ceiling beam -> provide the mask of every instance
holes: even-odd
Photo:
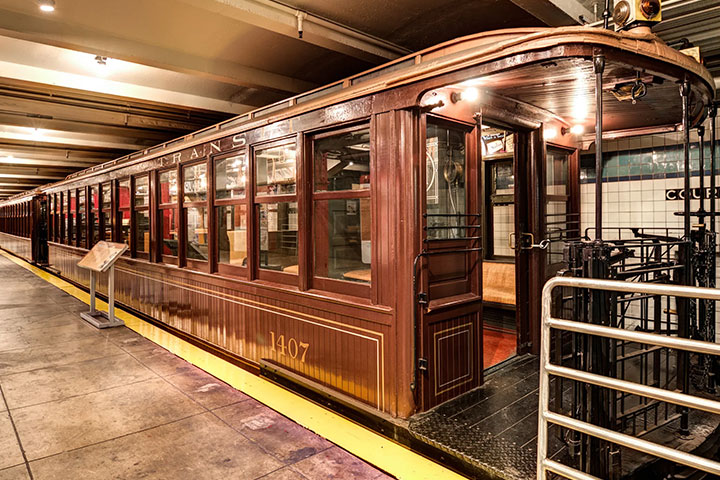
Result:
[[[21,173],[7,173],[0,169],[0,179],[31,179],[54,180],[60,180],[64,179],[68,175],[52,174],[43,174]]]
[[[0,187],[14,187],[23,188],[24,190],[31,189],[46,183],[45,181],[39,180],[33,182],[29,181],[22,182],[20,181],[13,181],[10,179],[4,179],[4,181],[0,181]]]
[[[82,169],[99,164],[102,161],[90,162],[64,161],[58,160],[47,160],[27,158],[6,157],[0,156],[0,165],[38,167],[38,168],[49,167],[61,167],[78,169]]]
[[[14,156],[24,158],[30,158],[50,160],[70,160],[82,163],[94,163],[111,160],[119,157],[125,154],[125,150],[94,150],[82,148],[71,148],[31,146],[9,143],[0,143],[0,156]]]
[[[589,10],[578,0],[512,0],[510,1],[549,26],[553,27],[575,25],[593,22],[595,19],[595,13]],[[603,12],[598,12],[599,16]]]
[[[77,23],[67,23],[59,19],[39,19],[31,15],[6,9],[0,9],[0,33],[7,36],[87,53],[94,55],[104,55],[111,58],[198,76],[233,85],[274,91],[284,94],[300,93],[316,87],[313,83],[283,75],[254,68],[228,61],[204,57],[115,36]]]
[[[258,27],[293,38],[300,38],[304,41],[324,48],[374,63],[379,63],[412,53],[405,48],[387,41],[320,17],[309,12],[298,10],[272,0],[181,0],[185,3]],[[302,35],[298,34],[300,21],[302,25]]]

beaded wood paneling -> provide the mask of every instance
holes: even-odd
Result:
[[[0,233],[0,247],[17,255],[31,262],[32,252],[31,241],[30,239],[4,233]]]
[[[388,396],[394,394],[385,389],[385,358],[390,347],[386,339],[390,332],[391,317],[389,313],[320,299],[298,302],[301,298],[292,293],[240,282],[232,282],[232,288],[227,286],[228,280],[166,266],[121,258],[116,266],[116,300],[171,326],[255,363],[264,358],[281,365],[325,386],[330,387],[379,409],[387,411]],[[51,262],[65,277],[87,286],[90,277],[75,266],[82,252],[62,246],[51,245]],[[98,283],[98,290],[105,293],[107,288],[105,276]]]

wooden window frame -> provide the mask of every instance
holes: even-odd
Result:
[[[249,278],[251,259],[253,255],[252,242],[253,236],[251,195],[250,197],[251,183],[255,180],[250,155],[250,149],[244,148],[211,156],[212,174],[213,172],[212,183],[213,201],[212,206],[214,222],[212,227],[214,234],[213,253],[211,257],[213,261],[212,270],[222,275],[237,277],[245,279]],[[246,261],[244,266],[236,266],[219,262],[219,221],[217,213],[218,207],[231,206],[241,206],[245,205],[246,241]],[[219,161],[245,154],[247,171],[244,195],[239,198],[217,199],[216,165]]]
[[[152,245],[152,237],[148,243],[149,252],[141,252],[137,250],[137,229],[136,212],[148,212],[148,221],[149,227],[148,234],[152,236],[152,226],[153,216],[151,210],[151,191],[150,173],[143,173],[132,176],[131,187],[131,201],[130,205],[131,215],[131,235],[133,239],[131,243],[131,253],[133,258],[145,260],[149,260],[153,250]],[[147,205],[139,206],[135,204],[136,196],[137,179],[146,177],[148,181],[148,201]]]
[[[113,211],[114,200],[113,181],[100,183],[99,198],[99,203],[100,219],[99,223],[100,233],[99,238],[102,240],[111,242],[114,240]],[[103,208],[105,200],[105,194],[103,188],[105,185],[109,185],[110,199],[109,208]],[[110,238],[106,238],[105,231],[106,233],[105,217],[106,212],[110,223]]]
[[[308,245],[307,252],[308,269],[310,273],[310,281],[308,286],[313,289],[340,294],[371,299],[373,295],[372,285],[375,274],[375,263],[374,255],[371,255],[371,282],[366,284],[352,281],[319,276],[315,275],[315,250],[317,246],[316,206],[317,202],[326,202],[330,200],[347,200],[368,198],[371,203],[370,211],[373,212],[372,201],[375,185],[373,178],[375,159],[374,143],[371,138],[373,129],[371,120],[367,119],[362,122],[321,132],[308,137],[306,144],[307,152],[305,156],[307,159],[305,172],[308,179],[306,185],[309,189],[305,216],[308,220],[310,235],[305,237]],[[316,141],[342,134],[365,129],[370,130],[370,189],[360,190],[316,191],[314,174],[315,148]],[[375,243],[375,234],[371,217],[371,229],[370,233],[371,245]]]
[[[292,136],[256,144],[249,149],[249,169],[251,181],[246,190],[246,196],[253,201],[248,209],[249,221],[249,233],[248,254],[249,266],[252,273],[252,278],[291,286],[299,286],[301,278],[305,276],[305,242],[301,240],[303,225],[299,222],[297,235],[298,249],[298,274],[286,272],[260,268],[260,208],[261,204],[286,203],[298,203],[298,222],[302,216],[300,199],[304,181],[304,165],[302,147],[302,134]],[[268,195],[257,196],[257,151],[282,146],[294,146],[296,154],[295,159],[296,178],[295,186],[296,190],[294,194]]]
[[[186,162],[179,165],[178,188],[178,200],[179,208],[178,227],[181,231],[179,233],[179,247],[178,252],[180,265],[193,270],[210,274],[213,255],[212,256],[211,246],[214,239],[213,228],[212,230],[213,220],[209,206],[211,194],[214,190],[209,183],[213,180],[211,167],[208,155],[199,159],[195,159]],[[186,252],[187,248],[187,229],[188,219],[187,214],[188,208],[205,208],[207,215],[207,219],[206,230],[207,228],[208,260],[203,260],[193,259],[187,258]],[[185,202],[184,175],[185,169],[202,164],[206,165],[207,184],[206,197],[204,201]]]
[[[76,191],[70,188],[67,192],[67,201],[68,219],[66,231],[68,232],[66,245],[71,246],[77,246],[77,230],[75,217],[77,217],[77,204]],[[73,202],[75,203],[74,208],[73,207]]]
[[[134,221],[132,211],[134,200],[133,190],[134,186],[133,177],[128,176],[114,180],[113,184],[114,190],[114,209],[115,221],[114,238],[117,243],[127,243],[129,249],[122,255],[131,256],[134,242],[132,225]],[[128,207],[122,207],[120,203],[120,184],[128,181]],[[128,233],[127,238],[123,238],[122,226],[123,212],[129,212],[130,227]]]
[[[157,239],[155,247],[156,254],[156,261],[166,264],[174,265],[178,266],[180,264],[181,250],[183,246],[181,242],[181,225],[179,209],[181,186],[181,167],[177,165],[170,168],[164,168],[155,171],[157,189],[156,196],[156,237]],[[177,227],[177,255],[164,255],[163,250],[164,243],[163,232],[164,210],[174,210],[176,229]],[[161,174],[171,171],[176,171],[177,190],[177,202],[161,203],[161,185],[160,178]]]

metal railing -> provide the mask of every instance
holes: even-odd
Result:
[[[542,312],[538,427],[537,480],[545,480],[548,472],[553,472],[571,480],[599,480],[593,476],[547,458],[548,423],[550,423],[653,456],[661,458],[720,476],[720,462],[715,461],[594,425],[549,410],[550,394],[550,375],[564,378],[712,413],[720,415],[720,402],[712,400],[556,365],[550,363],[551,329],[561,330],[619,340],[623,340],[709,355],[720,355],[720,344],[643,332],[629,331],[624,329],[555,318],[551,317],[552,291],[558,287],[565,287],[701,299],[720,301],[720,290],[714,289],[663,284],[641,283],[566,277],[554,277],[545,284],[542,295]]]

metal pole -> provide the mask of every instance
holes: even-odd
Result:
[[[605,29],[609,29],[609,21],[611,16],[611,12],[610,5],[611,1],[610,0],[606,0],[605,3],[605,7],[603,13],[603,28]]]
[[[690,134],[689,105],[690,83],[686,77],[681,86],[683,138],[684,168],[684,237],[686,244],[684,248],[684,284],[690,286],[692,282],[692,267],[690,205],[690,198],[691,194],[690,183]],[[689,357],[687,352],[678,352],[677,366],[679,387],[683,393],[688,393],[690,380],[689,375]],[[678,302],[678,336],[688,338],[690,326],[690,302],[683,300]],[[680,407],[681,418],[680,425],[680,435],[689,435],[689,410],[685,407]]]
[[[705,127],[701,125],[697,129],[699,140],[699,185],[700,191],[699,208],[699,212],[705,212],[704,206],[705,188],[705,174],[704,143]],[[704,216],[699,219],[699,223],[706,224]]]
[[[715,228],[716,224],[715,220],[716,206],[716,130],[716,125],[717,105],[713,101],[709,107],[710,129],[710,192],[711,190],[710,199],[710,230],[713,235],[716,231]],[[715,269],[713,268],[711,276],[712,286],[715,286]],[[713,267],[715,267],[715,257],[713,254]]]
[[[91,270],[90,273],[90,315],[96,315],[96,275],[95,271]]]
[[[546,480],[546,471],[545,461],[547,456],[548,426],[546,415],[549,411],[549,399],[550,393],[549,376],[546,371],[546,365],[550,358],[550,351],[551,345],[549,321],[552,302],[552,285],[549,289],[546,285],[542,292],[541,328],[539,383],[538,441],[537,448],[537,480]]]
[[[600,53],[596,53],[593,58],[594,70],[596,79],[595,92],[595,100],[596,114],[595,131],[596,135],[595,142],[596,191],[595,198],[595,212],[596,216],[595,221],[595,239],[598,243],[602,241],[602,194],[603,172],[603,155],[602,140],[603,126],[602,89],[603,81],[602,77],[605,66],[605,57]]]
[[[689,133],[689,103],[690,83],[686,78],[682,84],[680,90],[682,98],[682,116],[683,138],[684,170],[684,235],[689,242],[691,229],[690,214],[690,157],[689,146],[690,142]]]
[[[115,322],[114,309],[114,264],[109,268],[108,279],[108,319],[111,324]]]

